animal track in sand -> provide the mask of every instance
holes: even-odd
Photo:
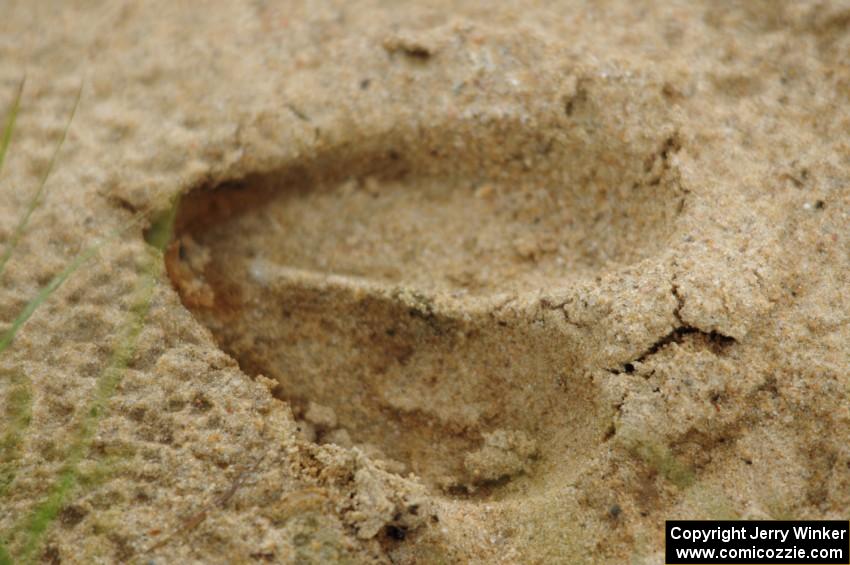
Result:
[[[277,395],[289,402],[318,441],[357,445],[451,492],[485,491],[514,475],[532,470],[536,457],[545,457],[546,428],[554,421],[601,440],[609,423],[595,414],[589,383],[562,388],[553,384],[580,372],[570,339],[534,318],[540,289],[565,288],[572,281],[589,280],[652,255],[664,245],[683,200],[669,156],[677,147],[675,135],[634,144],[624,140],[617,128],[594,119],[592,106],[580,97],[567,103],[558,116],[537,116],[537,129],[511,118],[470,119],[434,124],[423,130],[389,134],[324,149],[268,172],[197,190],[183,198],[176,243],[167,260],[168,270],[183,300],[248,374],[262,374],[278,381]]]

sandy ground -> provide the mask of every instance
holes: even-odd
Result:
[[[1,277],[0,330],[6,331],[30,299],[84,248],[102,240],[100,251],[42,304],[0,357],[0,562],[101,563],[662,563],[665,518],[848,518],[850,487],[850,2],[451,2],[339,2],[5,1],[0,20],[0,104],[10,104],[25,75],[21,112],[0,181],[0,241],[8,244],[37,187],[82,85],[80,103],[43,197]],[[182,195],[174,239],[163,256],[146,244],[144,230]]]

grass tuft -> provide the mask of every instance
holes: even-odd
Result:
[[[172,237],[173,227],[179,201],[175,200],[170,210],[156,222],[148,233],[148,261],[134,293],[135,297],[128,316],[120,332],[120,338],[115,346],[109,363],[98,378],[94,397],[86,410],[82,413],[81,420],[56,481],[50,488],[46,498],[34,508],[30,516],[18,524],[11,533],[21,535],[23,539],[21,552],[17,557],[19,563],[29,563],[33,561],[40,547],[44,535],[65,504],[69,495],[78,483],[80,463],[87,454],[99,421],[106,412],[108,403],[123,377],[135,351],[139,336],[144,328],[155,290],[164,268],[164,253]],[[0,565],[4,565],[2,547],[0,545]]]
[[[100,418],[105,414],[110,399],[119,385],[134,354],[139,336],[143,330],[153,297],[164,267],[163,255],[171,239],[179,200],[175,199],[171,208],[155,222],[146,235],[148,261],[141,274],[127,319],[119,331],[119,337],[109,362],[98,378],[94,395],[87,409],[81,413],[60,471],[43,500],[36,504],[29,516],[22,516],[11,530],[0,536],[0,565],[34,562],[44,536],[64,506],[70,494],[79,482],[79,464],[87,455]],[[3,434],[0,438],[0,497],[4,496],[15,477],[15,465],[19,456],[20,444],[31,421],[32,389],[25,376],[12,373]],[[140,214],[108,237],[85,248],[42,288],[25,306],[6,331],[0,334],[0,355],[10,347],[19,331],[37,309],[72,275],[109,243],[140,222],[145,217]],[[82,90],[82,83],[60,140],[33,196],[0,257],[0,275],[26,231],[30,218],[45,197],[47,181],[55,165],[80,101]],[[0,169],[8,151],[20,105],[24,84],[22,80],[5,125],[0,143]],[[4,544],[14,538],[20,550],[14,557]]]

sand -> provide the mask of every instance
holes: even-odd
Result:
[[[80,2],[8,2],[0,23],[0,102],[6,108],[26,75],[19,116],[0,182],[0,242],[8,244],[44,173],[82,85],[79,106],[40,203],[0,277],[0,331],[7,331],[30,299],[85,248],[99,241],[98,252],[42,303],[0,357],[0,562],[103,563],[663,563],[663,520],[675,518],[846,519],[850,500],[850,80],[850,5],[846,2],[209,2]],[[144,238],[179,196],[174,236],[160,254]]]

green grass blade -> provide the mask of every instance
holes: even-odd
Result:
[[[10,145],[18,113],[20,108],[20,104],[25,83],[26,78],[23,78],[20,83],[15,97],[12,104],[3,133],[2,138],[0,138],[0,171],[2,171],[3,166],[8,149]]]
[[[83,86],[81,83],[69,116],[58,143],[43,174],[35,194],[28,204],[25,211],[7,243],[2,256],[0,256],[0,275],[3,272],[7,263],[18,243],[24,234],[33,213],[39,205],[44,195],[48,179],[54,167],[66,138],[81,98]]]
[[[11,556],[6,549],[0,540],[0,565],[14,565],[14,562]]]
[[[166,212],[154,220],[145,237],[147,243],[159,251],[164,253],[172,238],[175,222],[179,208],[179,198],[177,198]]]
[[[32,513],[21,529],[24,534],[25,539],[19,559],[20,563],[30,563],[40,546],[42,538],[65,504],[69,494],[77,484],[80,463],[86,454],[96,430],[99,419],[105,412],[107,403],[122,379],[134,351],[137,340],[143,329],[156,285],[157,273],[150,271],[145,273],[137,291],[140,297],[134,305],[123,336],[114,351],[110,364],[102,373],[98,380],[95,396],[86,412],[82,423],[70,449],[58,478],[47,497]],[[157,256],[154,262],[161,262],[161,257]]]
[[[0,443],[0,500],[4,497],[15,477],[17,460],[21,457],[20,446],[31,421],[32,409],[32,392],[30,380],[25,375],[19,374],[11,378],[12,391],[9,395],[5,421],[5,432]],[[2,540],[0,540],[0,565],[12,565],[14,562],[6,549]]]
[[[17,373],[10,379],[11,391],[8,396],[2,436],[0,436],[0,500],[4,497],[16,474],[16,463],[20,456],[20,446],[31,420],[32,410],[32,393],[31,384],[25,375]]]
[[[0,336],[0,355],[12,344],[16,335],[36,310],[40,306],[72,275],[89,260],[97,254],[104,246],[113,241],[126,230],[139,223],[141,216],[137,216],[133,221],[117,230],[109,237],[88,247],[82,251],[59,273],[52,278],[27,304],[12,323],[11,327]]]

